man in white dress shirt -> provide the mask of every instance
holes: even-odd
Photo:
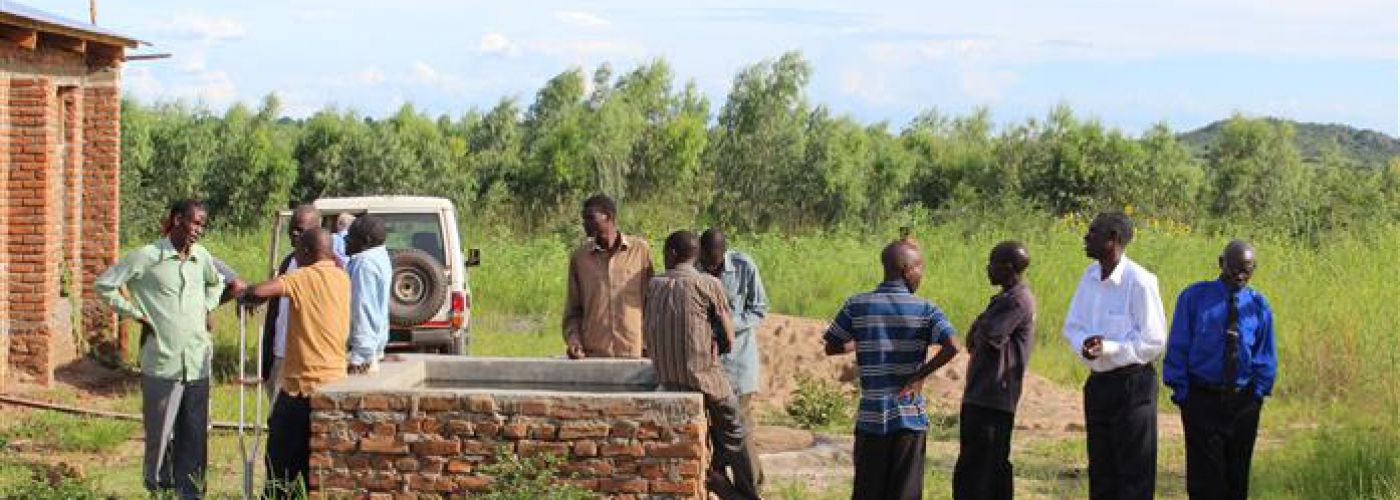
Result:
[[[1086,256],[1094,259],[1080,280],[1067,315],[1063,333],[1071,348],[1092,372],[1084,386],[1084,406],[1088,445],[1090,499],[1151,499],[1155,486],[1157,437],[1156,423],[1158,382],[1152,362],[1162,354],[1167,339],[1165,318],[1156,276],[1125,256],[1125,250],[1133,235],[1132,221],[1123,213],[1101,213],[1092,222],[1084,238]]]

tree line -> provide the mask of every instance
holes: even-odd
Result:
[[[898,129],[885,122],[866,124],[807,100],[811,66],[798,52],[747,66],[737,73],[725,101],[716,109],[692,82],[680,85],[666,61],[656,60],[616,75],[610,65],[565,71],[547,81],[528,104],[506,97],[488,110],[473,109],[462,115],[432,117],[408,105],[378,120],[351,110],[328,107],[305,119],[282,118],[276,95],[266,96],[255,110],[238,103],[220,115],[186,103],[124,101],[122,119],[122,225],[124,238],[150,236],[167,200],[192,196],[206,199],[218,226],[233,229],[261,227],[275,210],[321,197],[384,194],[432,195],[453,199],[463,217],[525,234],[572,222],[579,200],[595,192],[609,193],[627,207],[654,207],[685,218],[754,231],[790,231],[874,227],[913,217],[953,217],[987,207],[1017,205],[1060,217],[1113,207],[1189,224],[1228,220],[1272,227],[1292,235],[1316,237],[1336,228],[1400,221],[1400,158],[1377,167],[1299,156],[1289,123],[1236,116],[1226,122],[1203,154],[1195,154],[1164,124],[1134,136],[1075,115],[1068,106],[1057,106],[1045,116],[998,128],[985,108],[959,117],[929,109]]]

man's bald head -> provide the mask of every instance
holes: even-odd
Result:
[[[303,232],[298,236],[296,254],[299,266],[308,266],[323,260],[334,259],[333,247],[330,233],[319,227],[314,227],[309,230]]]
[[[310,229],[319,227],[320,221],[320,212],[312,204],[301,204],[294,208],[289,221],[288,232],[293,247],[296,248],[300,246],[301,240],[300,236]]]
[[[1234,288],[1243,287],[1251,279],[1255,269],[1255,249],[1245,241],[1236,239],[1228,243],[1224,249],[1219,259],[1219,264],[1221,271],[1221,279],[1228,286]]]
[[[881,260],[883,267],[886,281],[903,280],[912,292],[917,289],[922,279],[924,261],[917,242],[907,236],[888,244],[881,253]]]

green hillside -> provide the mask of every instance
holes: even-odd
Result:
[[[1380,168],[1393,158],[1400,156],[1400,139],[1380,132],[1336,124],[1307,123],[1275,118],[1266,118],[1267,121],[1291,125],[1294,131],[1294,143],[1305,162],[1320,163],[1327,155],[1334,155],[1347,165]],[[1218,136],[1225,121],[1214,122],[1204,127],[1178,136],[1198,157],[1204,157]]]

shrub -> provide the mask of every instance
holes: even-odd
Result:
[[[563,459],[558,456],[549,454],[532,457],[523,457],[517,454],[507,452],[502,448],[497,450],[495,463],[481,467],[481,472],[494,477],[491,492],[481,497],[487,500],[532,500],[537,499],[560,500],[590,499],[598,496],[593,492],[571,484],[562,483],[558,468]]]
[[[806,375],[797,375],[797,389],[785,409],[798,425],[807,429],[827,427],[850,417],[851,405],[847,394],[834,384],[823,379]]]

